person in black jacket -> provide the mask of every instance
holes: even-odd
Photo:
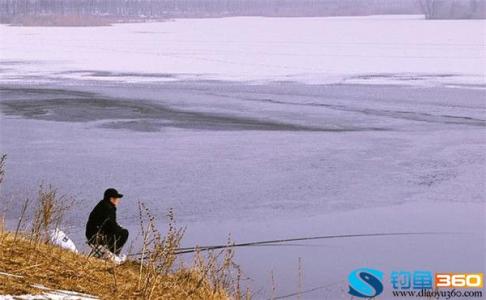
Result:
[[[86,235],[89,244],[94,246],[98,245],[102,245],[106,247],[114,254],[119,255],[123,246],[126,242],[129,234],[127,230],[121,227],[116,220],[116,208],[123,196],[116,189],[110,188],[105,191],[103,200],[100,201],[91,212],[86,227]]]

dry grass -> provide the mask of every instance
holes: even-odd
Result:
[[[5,167],[7,155],[5,154],[4,154],[0,156],[0,190],[3,182],[5,178]],[[4,203],[4,207],[0,214],[0,232],[4,232],[5,228],[4,223],[5,225],[5,216],[7,208],[5,207],[7,207],[6,203]]]
[[[32,286],[39,284],[51,289],[73,291],[92,295],[105,299],[230,299],[249,298],[249,293],[242,294],[239,287],[240,275],[239,267],[233,261],[233,250],[229,248],[218,252],[209,252],[205,257],[200,253],[196,253],[193,266],[185,266],[176,253],[184,234],[185,228],[176,228],[173,212],[169,211],[169,219],[167,232],[164,236],[157,230],[155,218],[143,204],[139,203],[140,228],[142,240],[142,252],[138,259],[132,260],[118,266],[108,261],[74,253],[50,244],[49,232],[62,224],[65,214],[73,205],[73,200],[59,194],[55,188],[41,186],[36,200],[32,201],[26,200],[23,206],[14,232],[4,231],[3,219],[0,219],[0,271],[16,275],[16,277],[0,275],[0,295],[5,294],[15,295],[40,293],[44,291]],[[0,180],[3,179],[5,159],[0,161]]]
[[[38,293],[43,292],[31,286],[35,284],[41,284],[49,288],[68,290],[90,294],[106,299],[136,298],[153,299],[225,299],[230,298],[224,289],[214,289],[206,280],[200,281],[202,271],[195,268],[191,269],[181,269],[170,273],[158,275],[157,284],[151,285],[151,296],[147,295],[144,290],[139,288],[140,264],[136,262],[130,262],[117,266],[102,260],[91,258],[58,248],[48,244],[33,245],[30,240],[23,237],[14,239],[12,234],[3,233],[0,239],[0,271],[22,276],[23,278],[0,276],[0,294],[11,294],[16,295],[30,293]]]
[[[5,177],[5,167],[7,155],[5,154],[3,154],[0,158],[0,185],[1,185]]]
[[[248,290],[243,294],[240,289],[240,267],[232,261],[234,253],[232,247],[216,252],[209,252],[203,256],[199,251],[195,253],[193,266],[185,267],[183,261],[178,259],[176,253],[185,232],[185,228],[177,228],[172,209],[168,214],[168,229],[164,237],[157,229],[154,217],[143,203],[139,203],[140,224],[143,241],[141,256],[139,264],[138,283],[137,287],[140,294],[145,300],[157,295],[156,288],[169,274],[177,274],[182,270],[191,270],[182,273],[186,276],[179,279],[179,284],[189,287],[183,295],[183,299],[199,299],[202,289],[206,300],[221,297],[228,297],[236,299],[250,298]],[[186,282],[190,282],[190,286],[186,286]],[[231,246],[231,240],[227,244]]]
[[[70,199],[65,195],[58,195],[58,191],[51,186],[45,187],[41,184],[39,191],[35,209],[33,214],[30,234],[30,238],[36,243],[40,242],[47,243],[50,238],[50,232],[61,226],[66,212],[71,209],[74,204],[74,199]]]

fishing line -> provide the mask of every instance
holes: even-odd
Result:
[[[341,281],[340,281],[338,282],[337,282],[320,286],[308,289],[300,292],[296,292],[288,294],[275,297],[269,299],[267,300],[271,300],[284,299],[289,298],[306,294],[322,289],[326,289],[334,286],[341,283]]]

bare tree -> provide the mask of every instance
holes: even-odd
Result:
[[[436,14],[437,4],[437,0],[418,0],[422,11],[424,14],[426,19],[433,19]]]

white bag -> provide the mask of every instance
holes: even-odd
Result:
[[[51,231],[50,233],[50,237],[52,244],[53,244],[60,247],[64,249],[67,249],[76,253],[78,253],[78,252],[74,243],[64,232],[57,228],[56,229]]]

